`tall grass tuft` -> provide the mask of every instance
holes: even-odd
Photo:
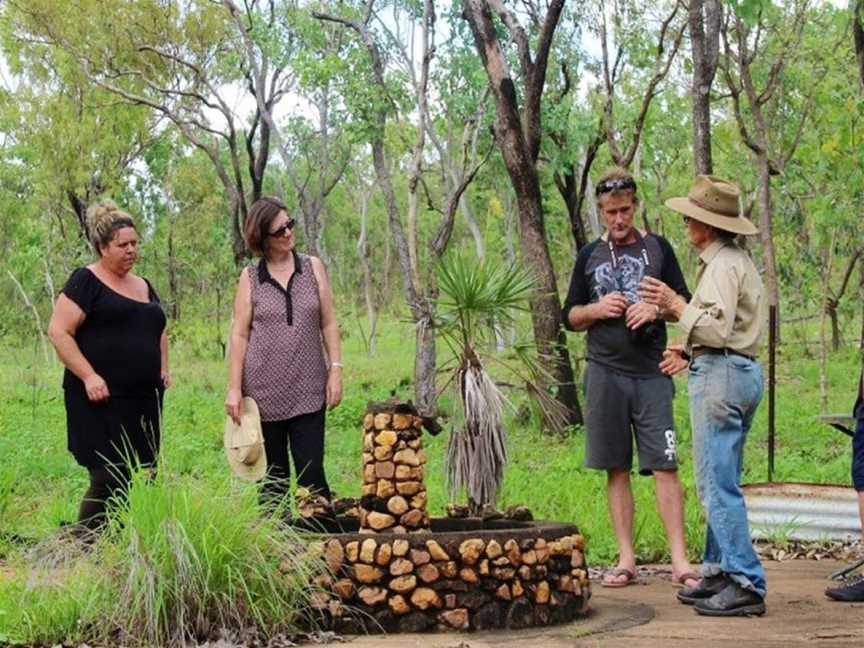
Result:
[[[67,640],[111,641],[126,645],[164,646],[194,644],[227,632],[252,641],[309,629],[314,617],[311,613],[312,577],[322,571],[320,559],[311,554],[300,537],[273,518],[261,516],[254,487],[232,484],[228,479],[203,482],[187,476],[173,476],[163,472],[151,479],[143,471],[135,474],[127,502],[115,508],[107,529],[90,551],[70,567],[55,570],[46,582],[34,584],[19,580],[0,585],[0,601],[18,592],[25,602],[12,619],[0,615],[0,636],[9,641],[49,643]],[[43,612],[60,599],[64,604],[46,617]]]

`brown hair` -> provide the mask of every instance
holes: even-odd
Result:
[[[97,254],[101,256],[101,249],[107,246],[112,241],[117,230],[127,227],[131,227],[137,231],[135,224],[131,216],[120,208],[111,200],[107,199],[89,206],[86,213],[86,223],[89,239]]]
[[[256,256],[263,256],[266,252],[269,244],[268,240],[271,225],[281,211],[289,211],[284,203],[274,197],[262,197],[253,203],[248,212],[244,226],[244,239],[249,250]]]
[[[615,166],[606,170],[596,183],[595,187],[597,206],[601,207],[600,200],[602,196],[607,194],[616,195],[623,192],[630,192],[634,203],[635,204],[639,202],[637,194],[637,184],[632,174],[623,167]],[[611,188],[604,187],[604,185],[611,185]]]

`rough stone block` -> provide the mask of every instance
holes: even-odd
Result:
[[[362,541],[360,548],[359,557],[360,561],[370,564],[374,562],[374,557],[377,546],[377,542],[373,538],[369,538]]]
[[[403,557],[408,554],[410,547],[410,543],[406,540],[398,539],[393,542],[393,555],[397,557]]]
[[[476,564],[481,554],[485,548],[485,541],[476,538],[463,541],[459,547],[459,553],[463,563],[467,565],[472,565]]]
[[[399,495],[395,495],[387,501],[387,510],[395,516],[399,516],[409,510],[409,506],[405,498]]]
[[[332,588],[333,590],[341,599],[346,600],[350,599],[354,593],[354,585],[352,581],[346,577],[335,582]]]
[[[358,563],[353,566],[354,574],[354,578],[361,583],[368,584],[379,582],[384,575],[384,573],[380,568],[362,563]]]
[[[392,576],[400,576],[411,573],[414,569],[414,565],[411,561],[404,558],[395,558],[390,564],[389,571]]]
[[[424,565],[430,562],[431,556],[429,552],[419,549],[411,549],[410,554],[411,559],[414,564],[419,566]]]
[[[493,539],[488,542],[486,546],[486,555],[489,559],[494,560],[498,558],[503,555],[503,550],[499,542]]]
[[[399,451],[394,456],[394,462],[400,464],[411,466],[418,466],[421,464],[418,454],[415,450],[408,448]]]
[[[393,482],[387,479],[381,479],[377,481],[376,496],[380,498],[388,498],[395,494],[396,492]],[[374,474],[374,466],[372,466],[373,472]]]
[[[373,427],[377,430],[383,430],[388,427],[391,420],[391,415],[388,413],[379,413],[374,416],[373,423]]]
[[[374,530],[379,531],[386,529],[394,525],[396,521],[394,517],[390,515],[374,511],[367,514],[367,526]]]
[[[422,525],[425,517],[423,511],[415,508],[410,510],[402,515],[400,518],[400,523],[405,526],[411,528],[415,528]]]
[[[386,461],[391,459],[393,455],[392,448],[387,446],[376,446],[373,451],[373,455],[374,460],[379,461]]]
[[[476,630],[496,630],[502,628],[504,621],[504,616],[502,606],[494,601],[483,606],[471,615],[471,626]]]
[[[359,556],[359,541],[351,541],[345,545],[345,552],[347,559],[351,562],[356,562]]]
[[[363,422],[363,426],[364,430],[369,430],[373,429],[374,425],[374,417],[372,413],[367,413],[364,417]]]
[[[400,495],[415,495],[423,489],[423,485],[419,482],[413,481],[407,482],[397,482],[395,489]]]
[[[421,610],[426,610],[431,607],[438,608],[442,607],[442,602],[437,592],[432,589],[424,587],[417,587],[412,593],[410,599],[412,604],[417,608]]]
[[[438,619],[442,624],[451,629],[463,631],[468,629],[469,627],[470,618],[468,610],[461,608],[457,608],[453,609],[449,609],[439,614]]]
[[[432,564],[425,564],[418,567],[417,571],[417,575],[420,580],[425,583],[432,583],[439,579],[440,574],[438,569]]]
[[[377,445],[389,448],[397,443],[398,437],[395,431],[389,430],[383,430],[374,437],[374,440]]]
[[[324,551],[324,557],[328,568],[331,573],[335,574],[341,569],[345,554],[343,546],[338,540],[332,539],[326,543]]]
[[[389,585],[390,589],[399,593],[408,593],[416,587],[416,577],[413,575],[404,575],[391,579]]]
[[[394,430],[404,430],[412,427],[412,418],[410,415],[398,414],[394,414],[392,421]]]
[[[364,603],[370,606],[374,606],[384,602],[387,598],[388,593],[386,589],[381,587],[361,587],[357,593],[357,597]]]
[[[459,572],[459,577],[467,583],[477,583],[479,579],[477,573],[472,569],[468,567],[464,567]]]
[[[450,559],[450,557],[437,541],[433,540],[427,540],[426,545],[432,559],[438,561],[442,560],[446,561]]]
[[[382,543],[379,547],[376,556],[375,561],[378,565],[382,566],[386,566],[390,562],[392,555],[392,546],[388,543]]]
[[[392,479],[395,472],[395,466],[393,462],[389,461],[377,462],[374,464],[375,468],[375,474],[378,479]]]
[[[388,603],[389,608],[397,615],[403,615],[410,612],[411,608],[402,596],[397,594],[389,598]]]

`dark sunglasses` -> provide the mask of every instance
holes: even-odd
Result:
[[[294,218],[289,218],[289,220],[281,227],[274,231],[268,233],[268,236],[276,238],[284,237],[286,233],[294,228],[296,221]]]
[[[626,190],[632,190],[635,192],[637,187],[635,181],[628,179],[617,178],[600,182],[596,187],[595,194],[598,196],[605,193]]]

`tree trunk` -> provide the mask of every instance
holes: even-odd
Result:
[[[758,193],[760,238],[763,245],[763,251],[766,279],[766,289],[769,306],[778,306],[778,316],[775,334],[778,342],[780,338],[779,331],[779,295],[777,275],[776,258],[773,237],[773,210],[771,200],[770,173],[769,160],[765,152],[757,156],[757,164],[759,188]]]
[[[710,94],[718,63],[720,26],[722,22],[722,6],[719,0],[690,0],[689,25],[691,41],[693,65],[692,105],[694,137],[694,165],[697,174],[713,174],[711,144]]]
[[[535,342],[541,362],[556,384],[558,401],[568,410],[568,423],[581,423],[582,419],[573,372],[562,328],[561,311],[556,279],[545,237],[541,190],[536,167],[540,133],[540,98],[545,79],[545,65],[551,40],[563,3],[551,2],[538,43],[537,61],[531,62],[527,53],[527,36],[510,26],[513,37],[519,38],[525,86],[525,130],[518,110],[516,89],[498,41],[489,5],[485,0],[463,0],[464,17],[468,22],[489,79],[496,106],[494,132],[517,199],[520,227],[520,246],[523,260],[535,278],[535,294],[529,301]]]
[[[180,313],[179,302],[179,291],[177,273],[177,262],[174,247],[174,230],[175,220],[173,214],[169,212],[168,219],[168,234],[167,243],[168,265],[168,273],[171,317],[175,322],[179,320]],[[172,206],[168,204],[167,209],[172,211]]]
[[[370,356],[375,355],[376,346],[377,313],[373,295],[372,274],[369,259],[369,246],[367,238],[368,209],[371,190],[365,187],[360,191],[361,207],[361,215],[360,232],[357,244],[357,251],[363,273],[363,290],[369,328],[367,351]]]
[[[864,0],[857,0],[855,4],[853,26],[853,36],[857,61],[860,87],[864,93]]]

